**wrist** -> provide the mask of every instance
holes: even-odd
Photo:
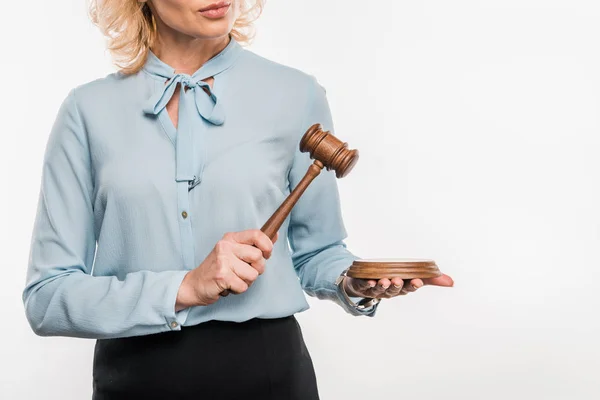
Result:
[[[191,270],[185,276],[179,288],[177,295],[175,307],[175,311],[177,312],[189,307],[196,305],[194,301],[195,296],[194,295],[193,287],[191,284]]]
[[[351,283],[351,278],[344,276],[341,284],[342,288],[346,294],[350,297],[364,297],[362,294],[358,293],[352,288]]]
[[[355,290],[352,285],[353,279],[347,276],[347,269],[341,274],[336,281],[336,285],[341,293],[346,302],[358,310],[371,312],[380,301],[380,299],[367,297],[362,293]]]

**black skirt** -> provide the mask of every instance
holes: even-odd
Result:
[[[277,319],[254,319],[242,323],[211,321],[177,331],[127,338],[97,340],[95,349],[93,365],[93,400],[169,399],[220,400],[238,399],[283,400],[319,400],[315,374],[312,361],[305,344],[300,327],[294,316]]]

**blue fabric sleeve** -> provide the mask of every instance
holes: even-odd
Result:
[[[28,321],[36,334],[43,336],[66,336],[88,338],[108,338],[141,335],[179,329],[186,319],[188,310],[174,312],[177,293],[186,271],[173,266],[173,271],[156,272],[144,271],[128,273],[122,281],[113,276],[92,276],[92,270],[96,245],[93,204],[92,198],[94,190],[89,144],[85,130],[76,105],[75,91],[71,91],[61,106],[49,137],[45,150],[40,190],[29,255],[26,286],[23,293],[23,300]]]
[[[335,171],[324,168],[321,172],[311,183],[291,211],[288,233],[293,263],[304,290],[310,296],[334,301],[352,315],[374,315],[378,305],[365,310],[357,309],[347,302],[341,291],[335,284],[337,277],[359,257],[349,251],[344,241],[347,235],[342,217]],[[307,111],[302,124],[298,141],[310,126],[319,122],[325,131],[329,131],[334,134],[332,118],[325,90],[317,81],[314,75],[310,77]],[[314,161],[308,153],[301,153],[297,144],[293,164],[289,173],[290,190],[294,188],[305,175],[309,167]]]

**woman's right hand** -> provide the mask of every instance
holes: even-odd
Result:
[[[278,232],[273,241],[259,229],[253,229],[237,232],[228,232],[216,244],[204,261],[196,268],[188,272],[184,278],[177,295],[176,311],[193,306],[203,306],[215,303],[220,298],[220,293],[226,290],[237,294],[245,292],[254,281],[264,272],[266,259],[270,258],[274,244],[278,237]]]

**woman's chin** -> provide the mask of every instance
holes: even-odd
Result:
[[[207,19],[199,15],[198,20],[197,29],[192,36],[200,38],[216,38],[228,35],[231,31],[233,27],[234,21],[230,21],[226,18],[215,20]]]

